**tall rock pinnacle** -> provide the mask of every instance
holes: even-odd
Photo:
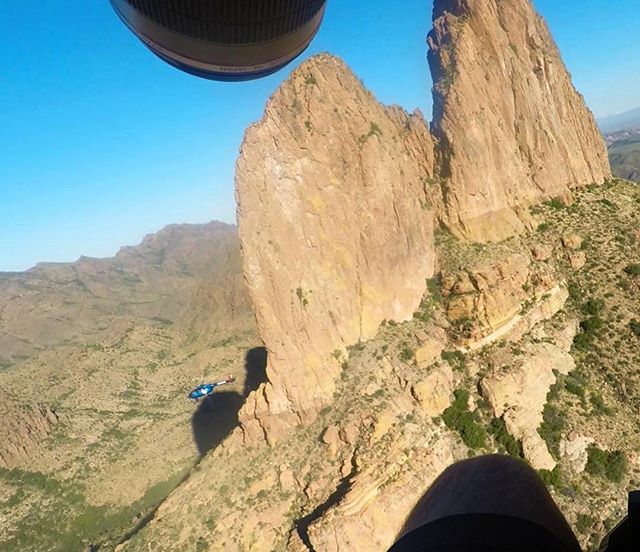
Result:
[[[498,241],[525,229],[530,220],[527,207],[549,197],[569,197],[571,188],[605,180],[610,174],[606,149],[590,111],[574,87],[548,29],[528,0],[435,0],[433,30],[429,36],[429,59],[434,79],[434,139],[420,114],[408,115],[397,107],[387,108],[379,104],[342,62],[326,54],[303,63],[270,99],[263,119],[247,131],[237,167],[238,220],[245,273],[261,335],[269,351],[268,382],[249,398],[240,415],[246,439],[262,437],[275,441],[287,428],[306,420],[330,402],[346,347],[373,336],[383,319],[404,320],[411,317],[425,290],[425,279],[434,273],[433,219],[437,218],[459,236],[476,241]]]
[[[523,208],[544,198],[569,195],[569,188],[602,181],[611,175],[606,149],[591,113],[574,87],[555,43],[544,21],[536,13],[529,0],[435,0],[434,27],[428,38],[430,50],[429,59],[434,82],[434,118],[432,130],[440,142],[439,157],[445,204],[445,219],[453,231],[462,236],[477,241],[499,240],[523,229],[527,219]]]
[[[323,54],[304,63],[269,101],[264,118],[247,131],[237,167],[236,180],[239,230],[242,244],[245,276],[249,285],[260,332],[269,352],[267,371],[269,382],[250,398],[240,416],[246,434],[276,439],[283,429],[311,416],[331,400],[335,380],[348,346],[373,337],[382,319],[406,320],[412,316],[425,290],[425,280],[434,273],[433,227],[435,219],[430,206],[434,158],[432,138],[421,114],[408,115],[397,107],[384,108],[339,59]]]

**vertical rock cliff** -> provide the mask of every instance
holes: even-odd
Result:
[[[428,38],[430,50],[429,57],[434,83],[434,118],[432,129],[439,141],[439,168],[445,200],[445,219],[452,230],[459,235],[477,241],[499,240],[522,230],[528,222],[523,207],[549,197],[568,196],[570,188],[602,181],[611,175],[605,146],[594,120],[582,97],[575,89],[555,43],[544,21],[536,13],[529,0],[435,0],[434,27]]]
[[[246,433],[275,440],[282,429],[312,415],[330,400],[346,347],[372,337],[383,319],[406,320],[412,316],[425,290],[425,279],[434,274],[432,195],[437,196],[433,180],[434,150],[431,135],[420,113],[409,115],[396,107],[384,108],[340,60],[325,54],[303,64],[270,100],[263,119],[247,131],[237,167],[238,220],[246,274],[260,331],[269,352],[267,384],[251,397],[240,416]]]
[[[264,118],[248,130],[237,166],[238,219],[247,279],[260,331],[269,351],[268,384],[249,400],[241,416],[246,436],[276,435],[328,403],[347,346],[372,337],[382,319],[404,320],[412,315],[425,288],[423,281],[435,271],[432,238],[434,215],[457,235],[476,241],[498,241],[521,231],[532,222],[527,207],[549,197],[571,198],[571,188],[605,180],[610,174],[606,150],[593,118],[573,85],[549,31],[528,0],[436,0],[434,10],[434,28],[429,36],[429,59],[434,79],[434,139],[419,113],[409,116],[397,107],[383,108],[341,61],[325,54],[305,62],[269,101]]]

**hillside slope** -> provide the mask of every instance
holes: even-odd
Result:
[[[235,227],[213,222],[207,225],[174,225],[146,238],[139,246],[123,248],[113,259],[84,259],[68,265],[41,265],[25,273],[1,275],[0,289],[4,362],[12,364],[0,372],[0,392],[3,416],[0,435],[0,548],[10,550],[83,550],[98,543],[111,548],[165,498],[207,451],[220,443],[237,424],[237,413],[246,395],[264,379],[264,351],[257,336],[240,268],[240,250]],[[185,396],[194,385],[232,373],[238,381],[216,395],[216,402],[194,407]]]
[[[10,365],[54,346],[84,344],[122,335],[130,321],[159,325],[178,323],[185,328],[194,322],[192,301],[196,303],[199,309],[209,309],[212,314],[203,321],[207,328],[194,328],[194,335],[245,326],[251,320],[250,307],[241,274],[238,242],[235,229],[225,224],[215,222],[205,225],[173,225],[146,237],[139,246],[123,247],[115,257],[107,259],[80,258],[76,263],[43,263],[23,273],[0,273],[0,367]]]
[[[570,208],[553,201],[530,208],[537,229],[498,244],[479,246],[462,242],[444,230],[436,233],[436,252],[442,264],[412,322],[385,321],[374,338],[349,348],[349,358],[343,361],[334,400],[312,423],[298,425],[274,446],[243,447],[233,438],[202,460],[198,472],[168,498],[149,525],[124,545],[123,551],[161,550],[292,551],[386,550],[413,504],[441,470],[458,458],[497,451],[528,459],[541,473],[588,551],[624,514],[627,488],[640,481],[640,431],[634,421],[638,398],[639,334],[633,323],[640,311],[638,275],[628,266],[639,265],[637,223],[640,212],[640,188],[630,183],[618,181],[581,190]]]
[[[609,156],[613,172],[617,177],[640,182],[640,129],[625,139],[618,140],[609,146]]]

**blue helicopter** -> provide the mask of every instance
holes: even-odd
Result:
[[[211,383],[200,385],[195,388],[189,393],[187,397],[193,401],[198,402],[199,400],[211,397],[217,388],[224,385],[230,384],[235,382],[235,378],[230,375],[227,379],[213,383]]]

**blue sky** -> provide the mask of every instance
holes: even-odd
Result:
[[[40,261],[73,261],[81,255],[112,256],[120,245],[138,243],[143,236],[173,222],[205,222],[213,219],[235,222],[233,183],[234,164],[245,127],[260,117],[266,100],[292,68],[260,81],[239,84],[213,83],[182,74],[149,54],[117,19],[106,0],[77,0],[75,9],[65,13],[59,0],[40,0],[36,2],[1,2],[0,67],[0,271],[23,270]],[[431,1],[405,0],[401,3],[384,0],[329,0],[328,16],[318,37],[306,56],[326,50],[343,57],[381,101],[411,109],[419,106],[428,118],[431,112],[430,81],[426,59],[425,36],[429,28]],[[609,115],[640,105],[640,3],[636,0],[535,0],[539,10],[547,19],[576,82],[596,115]]]

